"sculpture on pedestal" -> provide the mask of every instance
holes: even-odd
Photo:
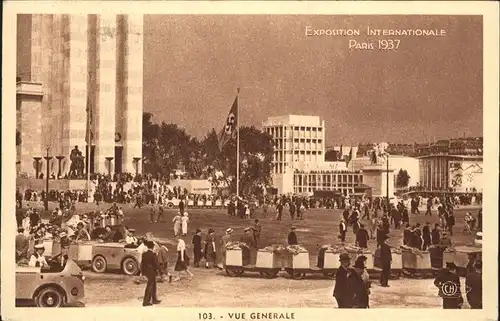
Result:
[[[68,175],[70,178],[75,177],[77,178],[83,176],[85,164],[84,166],[84,158],[81,151],[78,148],[78,146],[74,146],[76,147],[71,151],[70,156],[71,163],[70,168],[69,174]]]
[[[373,148],[369,151],[369,155],[371,162],[372,165],[381,165],[385,163],[385,158],[389,155],[386,151],[387,147],[388,149],[388,144],[384,142],[378,144],[374,144]]]

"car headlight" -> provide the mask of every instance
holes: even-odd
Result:
[[[77,296],[79,292],[77,288],[75,287],[71,289],[71,293],[73,296]]]

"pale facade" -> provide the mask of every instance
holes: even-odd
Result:
[[[314,164],[324,162],[325,136],[325,122],[321,120],[319,116],[295,115],[270,117],[262,124],[263,130],[273,138],[274,148],[273,167],[272,172],[273,186],[278,189],[279,193],[293,193],[293,171],[299,166],[303,166],[308,163]]]
[[[18,128],[23,138],[18,153],[18,170],[32,177],[35,172],[33,157],[43,157],[48,147],[50,156],[58,156],[62,159],[60,168],[57,160],[51,160],[49,172],[64,175],[69,172],[71,162],[68,155],[77,145],[87,161],[88,149],[86,140],[87,126],[87,104],[92,108],[92,147],[90,151],[91,172],[104,173],[141,172],[142,144],[142,118],[143,102],[142,98],[143,62],[143,16],[108,15],[18,15],[17,70],[21,81],[18,85]],[[22,90],[30,83],[40,86],[41,98],[37,107],[28,107],[27,96]],[[46,164],[42,159],[40,172],[45,172]],[[38,137],[31,137],[27,130],[39,133]]]
[[[410,177],[409,181],[408,186],[418,186],[420,183],[420,170],[419,159],[416,158],[398,155],[390,155],[389,160],[389,166],[393,170],[394,180],[395,184],[396,182],[397,176],[400,170],[406,170]],[[367,157],[358,157],[360,158],[353,159],[349,165],[349,169],[357,171],[362,170],[366,167],[371,165],[371,160]]]
[[[481,192],[483,179],[483,156],[447,155],[430,155],[419,158],[420,176],[420,185],[427,190],[445,190],[452,189],[457,192],[470,192],[474,191]]]

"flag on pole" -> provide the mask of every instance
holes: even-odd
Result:
[[[237,132],[237,128],[238,124],[237,125],[238,116],[237,118],[238,108],[238,97],[237,95],[230,110],[224,125],[218,136],[218,142],[219,148],[222,152],[223,147],[233,138],[235,138]]]
[[[351,147],[348,157],[347,162],[350,163],[353,157],[353,151],[352,147]]]
[[[93,124],[93,110],[91,101],[90,96],[90,91],[88,91],[87,93],[87,97],[86,108],[87,116],[86,135],[85,140],[87,144],[90,144],[90,142],[93,138],[93,130],[92,132]],[[89,77],[90,79],[91,75],[89,72]]]

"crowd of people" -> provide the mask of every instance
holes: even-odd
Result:
[[[342,243],[346,242],[347,229],[352,229],[355,246],[367,249],[371,240],[375,240],[379,258],[382,263],[381,286],[388,286],[391,261],[391,249],[388,243],[390,229],[402,230],[404,246],[424,251],[433,245],[451,247],[454,223],[453,209],[458,205],[455,198],[430,198],[427,204],[429,219],[423,227],[419,223],[411,225],[411,216],[419,215],[420,197],[415,197],[406,203],[402,201],[396,204],[387,203],[383,198],[330,198],[316,199],[312,197],[283,195],[275,196],[238,198],[232,197],[227,205],[227,215],[253,221],[252,225],[244,228],[242,236],[236,241],[233,228],[228,227],[219,239],[214,229],[196,229],[189,246],[185,245],[189,234],[189,216],[186,210],[189,194],[181,188],[168,189],[151,181],[146,181],[141,184],[133,185],[132,196],[153,194],[153,198],[141,197],[151,201],[150,222],[160,222],[164,214],[162,197],[173,197],[181,199],[178,212],[172,220],[174,235],[177,242],[177,259],[173,270],[178,275],[174,278],[168,269],[168,247],[151,236],[137,237],[134,230],[125,226],[120,230],[102,222],[109,214],[123,219],[123,210],[116,201],[108,210],[79,215],[75,214],[76,194],[70,191],[57,193],[58,206],[52,213],[48,224],[42,222],[38,211],[30,207],[24,212],[19,210],[17,215],[18,233],[16,240],[16,262],[33,266],[44,266],[48,264],[43,257],[43,239],[52,238],[61,243],[60,263],[65,261],[69,244],[83,240],[97,239],[103,242],[124,242],[126,247],[138,248],[142,254],[140,279],[148,278],[144,306],[160,302],[156,296],[156,277],[160,275],[160,283],[168,276],[169,281],[180,280],[183,272],[191,279],[193,274],[188,267],[223,268],[228,245],[234,242],[244,243],[254,252],[259,248],[262,231],[261,223],[256,214],[259,206],[264,219],[271,213],[274,220],[280,221],[284,219],[283,214],[286,208],[291,220],[303,220],[308,209],[317,207],[343,209],[337,238]],[[338,271],[334,294],[340,307],[368,308],[371,283],[366,275],[366,258],[359,256],[351,270],[348,264],[350,258],[344,254],[340,256],[342,268]],[[101,180],[98,190],[109,193],[102,201],[116,200],[111,195],[123,192],[123,186],[117,185],[115,190],[110,191],[108,182]],[[482,214],[480,210],[477,218],[468,212],[466,219],[471,232],[482,227]],[[288,235],[288,245],[299,245],[296,229],[292,226]],[[436,284],[440,284],[454,272],[450,264],[446,273],[436,279]],[[438,214],[431,230],[433,214],[428,208],[437,206]],[[469,271],[476,273],[481,270],[480,265],[471,265]],[[188,248],[192,248],[193,260],[191,264]],[[28,249],[31,239],[34,243],[33,250]]]

